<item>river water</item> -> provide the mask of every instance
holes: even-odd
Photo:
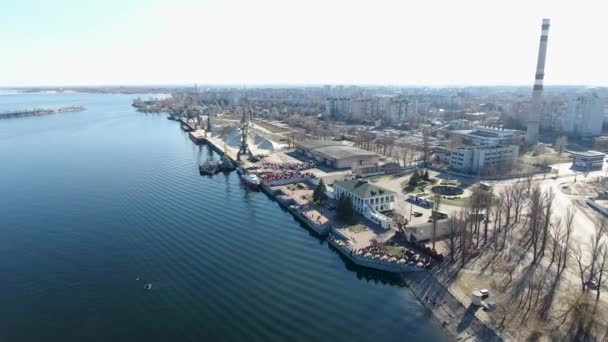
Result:
[[[204,146],[195,146],[173,121],[166,120],[165,115],[136,113],[130,106],[132,95],[70,94],[0,94],[0,112],[24,108],[84,105],[87,111],[0,121],[0,341],[199,341],[203,340],[262,341],[432,341],[445,339],[439,328],[430,321],[409,290],[388,274],[360,269],[345,261],[323,241],[314,236],[265,194],[244,189],[235,174],[206,177],[198,175],[197,162],[218,156]],[[152,283],[152,290],[143,289],[146,283]]]

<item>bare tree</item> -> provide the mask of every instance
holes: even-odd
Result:
[[[560,135],[556,140],[554,146],[555,151],[557,152],[560,157],[566,149],[567,143],[567,136],[564,135]]]
[[[583,253],[581,248],[581,244],[578,244],[574,250],[573,251],[573,256],[577,263],[579,274],[579,278],[581,282],[581,288],[584,293],[585,289],[586,275],[590,265],[586,263],[585,264]]]
[[[541,234],[541,227],[543,224],[544,204],[542,190],[537,186],[531,190],[530,199],[530,209],[528,225],[530,234],[531,241],[533,246],[533,263],[537,263],[539,254],[538,252],[539,248],[539,242]]]
[[[408,157],[409,159],[411,156],[411,154],[409,148],[406,146],[402,145],[400,148],[400,150],[404,166],[406,166],[408,162]],[[411,160],[409,160],[410,164],[411,162]]]
[[[471,196],[468,201],[469,203],[468,208],[470,209],[468,213],[469,215],[469,221],[472,227],[472,235],[476,235],[476,246],[479,247],[479,237],[480,239],[479,229],[480,215],[482,210],[484,206],[479,185],[473,187]]]
[[[496,249],[497,246],[498,236],[500,232],[502,220],[502,218],[504,203],[503,204],[504,198],[501,196],[499,196],[494,206],[493,215],[494,226],[493,237],[493,242]]]
[[[519,222],[520,217],[522,209],[527,198],[526,193],[526,189],[527,185],[522,182],[518,182],[512,185],[511,192],[512,190],[511,200],[513,201],[514,215],[515,216],[514,221]]]
[[[551,228],[554,233],[550,235],[551,245],[551,255],[550,266],[554,263],[556,257],[561,264],[563,250],[561,242],[563,238],[564,234],[564,229],[560,217],[554,220],[551,224]],[[557,268],[559,274],[560,266],[559,262]]]
[[[542,237],[540,251],[540,257],[542,258],[544,256],[548,235],[549,237],[549,230],[551,221],[552,211],[552,203],[555,197],[552,189],[548,189],[550,190],[544,195],[544,201],[545,213],[543,218],[542,233]]]
[[[437,232],[437,225],[438,215],[437,215],[440,209],[441,200],[441,196],[437,193],[434,197],[434,208],[432,212],[433,221],[432,224],[432,250],[435,251],[435,247]]]
[[[486,197],[484,209],[485,209],[484,224],[484,240],[483,244],[485,245],[487,242],[488,231],[488,227],[490,219],[490,217],[493,205],[493,200],[492,191],[490,190],[491,191],[487,191],[484,197]]]
[[[597,260],[601,252],[603,244],[602,242],[602,238],[605,233],[607,228],[605,219],[602,219],[595,223],[595,231],[590,238],[591,248],[591,252],[589,266],[590,269],[588,279],[586,280],[591,281],[596,275],[596,268]]]
[[[605,274],[607,270],[608,266],[608,246],[606,246],[605,240],[603,240],[601,245],[599,254],[596,263],[595,268],[597,273],[596,280],[597,278],[596,301],[599,301],[601,288],[605,280]]]
[[[430,130],[426,129],[425,128],[422,132],[423,144],[423,158],[424,166],[427,167],[429,158],[430,156]]]
[[[451,261],[454,261],[455,257],[456,249],[456,239],[459,233],[459,224],[458,220],[459,220],[455,215],[451,215],[448,222],[449,235],[448,240],[449,238],[449,243],[450,255]]]
[[[511,213],[514,203],[515,203],[514,198],[514,187],[515,186],[511,185],[507,187],[504,190],[501,197],[504,198],[503,205],[503,209],[505,216],[506,221],[506,225],[509,225],[511,221]]]
[[[467,229],[468,224],[466,219],[467,215],[465,210],[460,210],[459,214],[459,221],[458,219],[460,236],[459,240],[460,242],[461,257],[462,267],[464,267],[466,263],[466,260],[468,252],[469,241]]]
[[[561,263],[561,270],[557,269],[560,273],[564,271],[567,266],[568,258],[570,253],[571,241],[571,237],[573,229],[574,218],[576,214],[576,208],[572,204],[567,210],[565,218],[564,234],[562,240],[564,245],[564,249],[562,254]]]

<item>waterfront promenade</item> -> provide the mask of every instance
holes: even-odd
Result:
[[[447,333],[455,339],[462,339],[478,341],[501,341],[502,339],[495,331],[477,317],[474,307],[466,307],[466,302],[461,300],[442,285],[435,272],[429,269],[433,263],[428,256],[419,255],[403,246],[393,245],[392,241],[395,236],[396,230],[384,231],[370,222],[357,221],[356,229],[338,224],[334,213],[326,208],[312,203],[312,193],[318,181],[310,178],[295,178],[271,181],[262,184],[261,190],[288,211],[307,228],[322,240],[326,240],[333,249],[356,266],[402,275],[402,279],[420,302],[428,311],[435,321],[443,327]],[[220,139],[207,135],[204,142],[215,151],[236,161],[236,149],[227,147]],[[402,256],[392,256],[386,252],[376,255],[366,251],[372,251],[376,242],[387,243],[392,252],[396,248],[402,248]],[[243,164],[250,168],[257,168],[256,164],[245,160]],[[189,136],[193,142],[198,143],[192,136],[190,131]]]

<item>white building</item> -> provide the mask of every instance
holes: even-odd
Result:
[[[385,229],[389,229],[393,220],[380,213],[383,212],[394,210],[395,198],[395,193],[391,191],[374,185],[365,180],[355,179],[336,181],[333,186],[335,199],[344,196],[348,197],[352,202],[355,210],[363,215],[368,219],[378,224]]]
[[[450,160],[449,164],[451,168],[460,172],[470,173],[474,173],[482,171],[499,170],[512,167],[516,162],[518,157],[519,147],[515,145],[504,145],[500,146],[478,147],[464,147],[453,149],[450,154]]]
[[[492,127],[477,126],[470,130],[462,130],[449,132],[452,134],[461,136],[464,144],[485,147],[513,144],[517,143],[521,136],[523,136],[523,132],[516,130]]]
[[[601,134],[604,115],[604,104],[602,99],[594,92],[592,92],[578,95],[570,100],[564,116],[562,128],[569,135],[575,137],[595,137]]]

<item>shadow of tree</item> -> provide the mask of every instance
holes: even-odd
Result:
[[[465,330],[471,323],[475,318],[475,313],[479,310],[479,306],[471,304],[467,309],[458,325],[457,330],[459,333]]]

